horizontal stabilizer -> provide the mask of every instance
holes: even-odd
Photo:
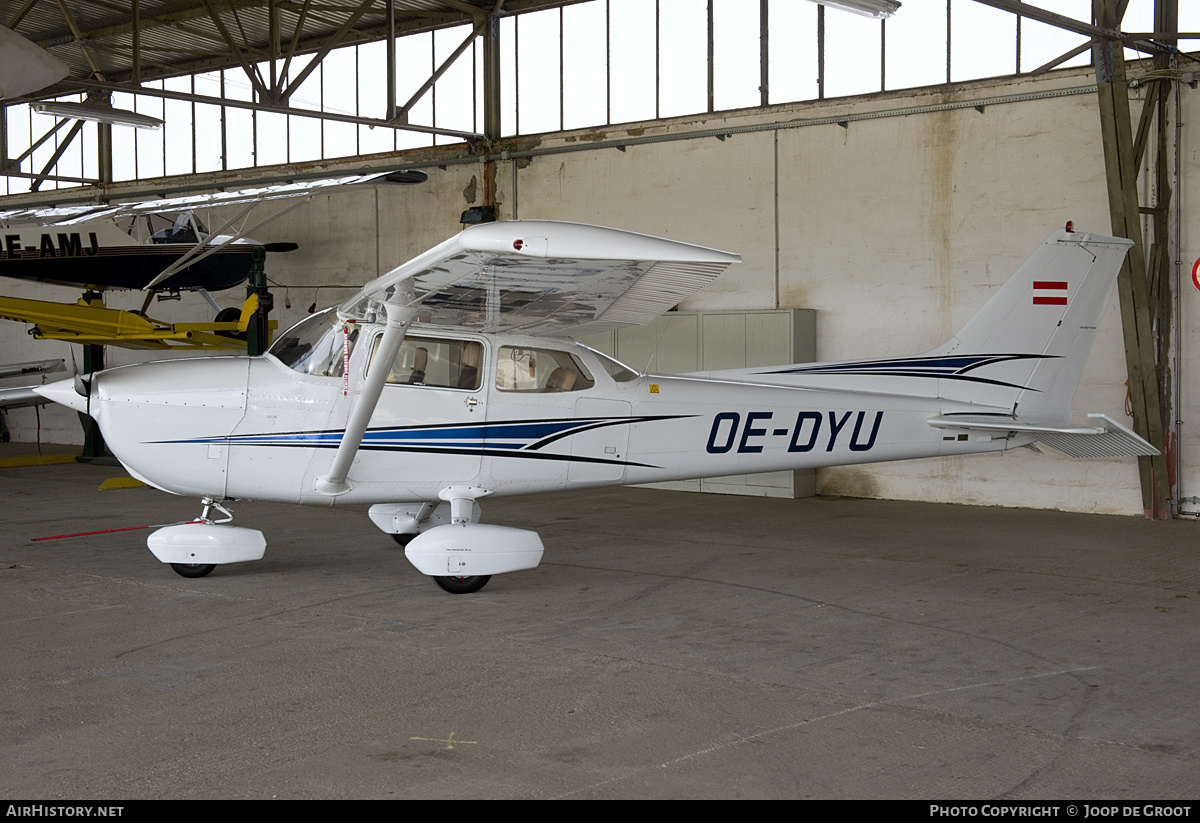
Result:
[[[1019,421],[1015,418],[996,415],[941,415],[929,418],[927,422],[935,428],[993,433],[1024,434],[1072,457],[1086,458],[1093,457],[1138,456],[1158,455],[1160,451],[1131,430],[1103,414],[1088,414],[1095,426],[1075,426],[1034,421]]]

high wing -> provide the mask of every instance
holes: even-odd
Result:
[[[384,183],[415,184],[426,181],[428,175],[418,170],[395,170],[379,173],[324,179],[233,191],[221,192],[114,205],[87,205],[47,208],[40,207],[0,211],[0,228],[19,223],[35,223],[43,225],[66,225],[92,219],[178,211],[219,206],[245,205],[310,197],[324,189],[360,185]]]
[[[36,392],[33,387],[0,388],[0,409],[11,409],[39,405],[44,405],[51,401]]]
[[[259,245],[247,235],[295,209],[320,192],[377,184],[414,184],[424,182],[428,176],[420,170],[396,170],[370,174],[123,204],[20,209],[0,212],[0,229],[16,232],[5,235],[0,257],[6,262],[1,275],[103,289],[114,288],[166,289],[223,289],[244,281],[252,261],[250,247]],[[136,237],[141,222],[149,227],[150,215],[177,213],[174,229]],[[201,208],[226,207],[221,225],[204,230],[193,214]],[[283,203],[283,207],[250,225],[252,213],[263,203]],[[223,255],[201,269],[191,269],[191,277],[165,282],[212,255]],[[287,251],[295,248],[295,243],[262,245],[266,251]],[[138,265],[113,267],[119,256],[123,261],[136,260]],[[77,231],[49,233],[48,227]]]
[[[741,257],[736,254],[626,231],[574,223],[530,220],[475,225],[367,285],[341,308],[342,317],[363,319],[378,314],[383,303],[415,309],[420,322],[484,332],[516,332],[538,336],[577,336],[648,322],[699,291]]]
[[[7,409],[38,405],[44,405],[48,399],[34,391],[35,386],[44,385],[44,379],[40,383],[29,385],[0,387],[0,409]],[[11,364],[0,364],[0,379],[18,376],[28,376],[38,374],[45,375],[65,371],[65,362],[61,358]]]
[[[386,322],[386,330],[351,411],[328,474],[317,480],[317,491],[334,497],[352,489],[347,475],[407,328],[415,321],[488,333],[509,331],[542,336],[572,336],[646,323],[701,289],[741,257],[736,254],[609,228],[553,221],[512,221],[475,225],[372,282],[339,309],[341,318]]]
[[[34,361],[12,364],[0,364],[0,378],[4,378],[21,375],[46,374],[65,370],[65,363],[63,359],[48,359],[46,360]]]

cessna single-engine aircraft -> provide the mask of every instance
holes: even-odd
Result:
[[[1069,420],[1072,396],[1130,240],[1064,230],[1053,234],[962,330],[942,346],[917,356],[661,376],[638,373],[568,337],[649,321],[699,290],[740,258],[735,254],[612,229],[567,223],[519,221],[476,225],[369,284],[341,307],[314,314],[281,336],[264,356],[196,359],[126,366],[40,388],[42,394],[96,418],[112,451],[135,477],[165,491],[204,498],[199,520],[160,529],[147,540],[153,553],[185,577],[203,576],[217,564],[260,559],[266,546],[262,532],[232,525],[223,500],[245,498],[323,505],[371,503],[371,520],[402,544],[415,567],[452,593],[476,592],[495,574],[534,568],[544,547],[533,531],[481,524],[479,500],[490,496],[1003,450],[1043,442],[1074,456],[1155,454],[1153,446],[1105,415],[1092,415],[1089,427]]]

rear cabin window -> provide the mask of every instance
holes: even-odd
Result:
[[[564,351],[514,347],[505,346],[499,350],[496,383],[497,390],[508,392],[547,393],[578,391],[592,388],[595,382],[582,363],[573,355]]]
[[[406,335],[386,381],[392,384],[476,390],[481,387],[481,366],[483,359],[483,345],[477,341],[427,338]],[[378,348],[381,337],[376,339],[372,353],[372,360]]]
[[[592,348],[578,344],[585,348],[597,357],[601,365],[609,374],[615,382],[621,383],[633,381],[639,378],[640,374],[611,356]]]

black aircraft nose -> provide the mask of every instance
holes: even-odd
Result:
[[[386,175],[384,179],[391,183],[411,184],[415,184],[424,182],[428,179],[428,175],[422,171],[414,169],[407,169],[393,172]]]

